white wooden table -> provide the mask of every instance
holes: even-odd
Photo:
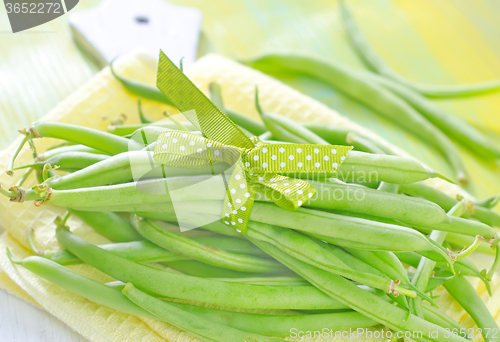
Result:
[[[0,291],[0,341],[5,342],[89,342],[86,339],[71,329],[58,319],[51,315],[1,290]]]

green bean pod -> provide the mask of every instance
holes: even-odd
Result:
[[[157,317],[142,309],[129,300],[118,290],[114,288],[106,286],[45,258],[37,256],[30,256],[18,261],[13,259],[9,251],[8,251],[10,259],[14,262],[20,265],[37,275],[67,290],[84,297],[94,302],[131,315],[156,319]]]
[[[270,244],[253,239],[252,241],[269,254],[303,277],[315,286],[333,298],[337,299],[356,311],[396,331],[417,331],[422,332],[422,336],[412,336],[413,340],[420,341],[445,342],[450,340],[444,336],[451,334],[443,328],[412,315],[408,315],[406,311],[395,306],[369,293],[364,293],[351,282],[339,276],[311,266],[288,255]],[[468,340],[459,337],[454,337],[454,341],[459,342],[464,342]],[[430,331],[437,331],[437,336],[429,334]]]
[[[188,258],[197,260],[207,264],[242,272],[255,273],[276,273],[280,265],[270,260],[257,258],[242,254],[230,252],[218,249],[212,246],[205,245],[176,233],[170,232],[162,228],[152,220],[137,218],[132,218],[133,226],[142,237],[159,246],[165,249],[185,256]]]
[[[453,279],[443,284],[448,292],[465,310],[472,318],[480,330],[485,341],[486,342],[500,341],[500,337],[498,335],[499,328],[495,320],[487,307],[473,286],[462,276],[458,276]]]
[[[133,227],[130,222],[117,214],[112,212],[98,211],[94,212],[86,211],[80,211],[72,209],[67,210],[73,215],[77,217],[100,234],[114,242],[127,242],[140,240],[144,239]]]
[[[421,183],[416,183],[414,184],[404,184],[400,185],[399,192],[413,196],[422,197],[437,204],[445,210],[448,211],[459,201],[447,195],[439,190]],[[469,216],[493,227],[500,227],[500,215],[492,210],[479,206],[475,206],[473,213],[467,212],[465,216]]]
[[[428,97],[457,97],[472,96],[490,93],[500,91],[500,80],[495,80],[472,84],[454,85],[430,85],[417,83],[409,80],[403,77],[394,71],[378,54],[369,43],[357,25],[345,4],[341,1],[340,6],[342,17],[350,42],[358,54],[369,68],[384,76],[410,88]]]
[[[290,287],[278,286],[247,285],[235,283],[229,283],[193,277],[164,271],[135,263],[115,255],[98,247],[91,245],[70,232],[65,227],[59,226],[56,230],[56,236],[60,244],[82,260],[114,278],[126,282],[131,282],[143,290],[162,297],[175,298],[235,307],[261,309],[337,309],[345,307],[313,287],[309,286],[296,286]]]
[[[350,185],[337,180],[332,180],[328,182],[308,182],[316,188],[317,194],[303,205],[307,207],[347,211],[396,220],[409,224],[428,226],[432,226],[441,223],[450,221],[443,209],[437,205],[429,201],[416,198],[371,189],[354,185]]]
[[[131,79],[125,78],[117,75],[114,70],[112,61],[110,64],[110,69],[112,74],[129,92],[142,98],[148,99],[169,105],[175,107],[171,101],[161,92],[155,87],[151,86],[148,84]]]
[[[37,155],[38,156],[34,159],[37,161],[43,161],[48,160],[48,159],[60,154],[70,152],[84,152],[89,153],[102,154],[103,152],[99,150],[83,145],[79,144],[75,144],[77,145],[72,145],[59,147],[51,149],[48,150],[42,153]]]
[[[366,153],[355,151],[351,151],[344,161],[332,175],[342,180],[351,178],[352,179],[367,181],[383,181],[388,183],[401,184],[408,184],[435,177],[446,179],[441,175],[433,171],[426,168],[413,159],[388,155],[383,155]]]
[[[308,129],[325,140],[330,144],[337,145],[335,144],[342,145],[347,144],[347,136],[354,131],[346,127],[334,125],[330,125],[321,123],[307,123],[302,124]],[[368,142],[370,146],[375,146],[375,149],[385,152],[382,154],[394,155],[394,151],[382,144],[375,140],[356,132],[355,134],[360,138]],[[361,145],[356,144],[356,140],[352,142],[356,150],[367,152],[373,152],[368,150],[364,150]]]
[[[454,172],[457,180],[462,183],[467,181],[465,171],[461,157],[455,145],[438,129],[402,99],[385,88],[362,77],[357,72],[340,65],[334,64],[330,61],[326,62],[299,55],[270,54],[248,63],[253,67],[263,71],[281,69],[298,71],[304,73],[327,83],[401,126],[437,150],[448,163]]]
[[[40,121],[32,124],[29,130],[30,134],[33,138],[47,137],[60,139],[72,142],[78,144],[82,144],[87,146],[113,155],[131,150],[137,150],[141,148],[134,142],[124,138],[112,134],[81,126],[56,122]]]

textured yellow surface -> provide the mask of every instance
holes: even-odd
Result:
[[[58,247],[55,238],[53,221],[55,216],[64,214],[62,209],[47,205],[37,208],[31,203],[9,203],[3,198],[0,202],[0,225],[7,230],[0,240],[0,285],[12,293],[40,306],[66,323],[91,341],[161,341],[184,342],[194,340],[168,324],[126,315],[92,303],[81,297],[68,292],[37,277],[21,267],[12,265],[4,253],[7,245],[18,258],[29,255],[26,232],[33,227],[35,231],[35,242],[39,248],[44,249]],[[216,55],[209,55],[200,60],[188,70],[188,76],[204,90],[210,82],[215,81],[221,84],[224,97],[228,105],[248,115],[257,117],[252,100],[254,87],[257,83],[262,93],[262,105],[264,109],[288,116],[296,120],[306,120],[347,126],[368,134],[372,134],[318,102],[311,99],[267,76]],[[102,116],[113,116],[119,113],[126,113],[131,123],[137,121],[135,98],[127,93],[110,75],[106,68],[48,114],[45,119],[59,121],[104,129],[108,122]],[[140,53],[117,60],[116,68],[118,73],[152,83],[154,79],[154,61]],[[105,243],[105,239],[77,219],[70,217],[68,223],[73,232],[92,243]],[[450,315],[468,326],[473,324],[466,314],[446,294],[439,299],[439,304]],[[494,315],[498,316],[500,301],[500,291],[495,291],[493,297],[489,298],[482,284],[477,283],[478,289]],[[76,265],[71,268],[89,277],[102,282],[110,281],[109,277],[87,265]],[[459,189],[441,180],[432,180],[429,184],[439,187],[451,194],[456,194]],[[161,109],[145,101],[146,115],[160,114]],[[15,146],[11,146],[0,158],[0,169],[5,169],[8,157]],[[31,153],[28,149],[24,149],[18,160],[19,164],[30,162]],[[13,184],[20,173],[10,178],[3,173],[0,177],[1,184]],[[44,140],[36,140],[37,148],[42,149],[55,143]],[[493,288],[498,288],[499,276],[493,279]],[[491,260],[485,256],[479,263],[489,264]],[[373,136],[383,142],[381,137]]]

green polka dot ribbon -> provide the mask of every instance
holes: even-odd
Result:
[[[157,86],[178,109],[202,132],[203,136],[181,131],[166,131],[160,134],[155,146],[154,159],[160,163],[178,167],[203,168],[218,163],[227,163],[233,168],[227,186],[222,217],[222,222],[246,234],[246,228],[257,191],[261,191],[278,205],[289,210],[295,210],[317,193],[313,186],[303,180],[288,177],[284,174],[297,173],[332,173],[342,163],[352,146],[317,145],[308,144],[268,143],[261,142],[257,137],[249,138],[198,89],[161,51],[157,79]]]

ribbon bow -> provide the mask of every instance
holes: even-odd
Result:
[[[311,173],[332,172],[340,165],[352,146],[314,145],[310,144],[266,143],[260,141],[257,137],[249,138],[198,89],[168,58],[164,53],[160,52],[157,81],[157,86],[196,127],[203,133],[204,137],[183,131],[165,131],[159,137],[155,146],[154,159],[163,164],[180,167],[202,168],[218,163],[226,163],[232,166],[233,170],[227,185],[222,221],[240,231],[246,234],[246,228],[257,191],[261,190],[278,205],[289,210],[295,210],[316,193],[315,188],[305,181],[283,175],[289,173]]]

